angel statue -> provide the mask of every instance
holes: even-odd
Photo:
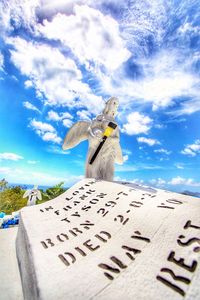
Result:
[[[23,196],[23,198],[29,197],[28,198],[27,206],[35,205],[36,203],[36,201],[37,199],[42,200],[41,192],[38,190],[38,186],[35,185],[33,189],[30,189],[26,190],[26,191]]]
[[[119,103],[118,99],[115,97],[111,97],[105,104],[105,108],[101,114],[91,121],[81,121],[77,122],[71,127],[66,135],[62,148],[65,150],[73,148],[81,142],[88,139],[89,143],[89,147],[86,162],[86,169],[85,176],[88,178],[92,178],[104,180],[111,181],[113,180],[114,172],[114,163],[123,164],[123,159],[122,152],[120,144],[119,129],[115,120]]]

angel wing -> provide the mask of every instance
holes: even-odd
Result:
[[[116,143],[115,151],[116,157],[115,158],[115,162],[118,164],[123,164],[124,158],[123,160],[122,150],[120,144],[118,143],[120,142]]]
[[[63,150],[71,149],[72,148],[79,144],[81,142],[87,139],[88,139],[88,130],[91,123],[86,121],[79,121],[72,126],[68,132],[65,137],[64,142],[62,146]]]
[[[23,198],[24,198],[28,197],[31,190],[29,189],[27,190],[26,191],[23,196]]]
[[[37,192],[37,198],[40,200],[42,200],[42,196],[40,191],[38,189]]]

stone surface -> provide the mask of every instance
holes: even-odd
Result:
[[[0,232],[0,299],[5,300],[22,300],[23,296],[20,276],[16,257],[15,244],[16,237],[18,228],[16,227],[6,229],[1,229]]]
[[[22,209],[17,239],[17,254],[20,268],[25,299],[31,300],[36,299],[48,300],[59,299],[77,300],[94,299],[102,300],[141,299],[187,299],[198,300],[200,296],[200,247],[200,199],[192,197],[160,190],[144,188],[136,185],[132,187],[115,183],[85,179],[54,200],[35,206]]]

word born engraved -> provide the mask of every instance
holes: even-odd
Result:
[[[178,282],[181,282],[187,285],[191,283],[190,279],[184,276],[179,276],[174,273],[172,269],[166,268],[161,268],[161,273],[166,273],[170,275],[174,281],[170,281],[167,279],[159,275],[156,276],[157,280],[161,282],[165,285],[173,290],[183,296],[185,296],[185,292],[179,285],[178,287]],[[185,259],[181,257],[177,258],[175,252],[176,251],[171,251],[168,256],[167,260],[173,263],[191,273],[195,272],[197,265],[198,264],[196,260],[191,260],[193,261],[189,264],[185,264]],[[200,244],[200,238],[196,237],[191,238],[186,241],[181,240],[186,237],[184,235],[180,235],[177,240],[178,245],[181,247],[187,247],[197,243]],[[184,226],[183,228],[186,229],[194,229],[199,230],[200,226],[194,225],[192,224],[190,220],[188,220]],[[200,247],[196,246],[191,250],[195,252],[200,252]]]
[[[92,227],[90,226],[94,226],[94,223],[91,222],[87,220],[86,221],[80,224],[79,223],[79,227],[76,227],[72,228],[65,233],[60,233],[54,237],[53,242],[52,239],[48,238],[43,241],[40,241],[40,242],[44,249],[49,249],[47,248],[52,247],[59,242],[63,242],[62,243],[70,239],[72,238],[70,237],[76,237],[80,234],[82,234],[84,230],[88,230]]]
[[[111,239],[111,235],[109,232],[101,230],[98,234],[95,234],[94,239],[95,237],[95,241],[91,241],[91,239],[89,239],[82,244],[81,246],[75,247],[73,253],[71,252],[64,252],[64,254],[59,254],[58,257],[62,263],[63,263],[67,266],[70,266],[70,264],[74,264],[75,263],[77,258],[77,254],[79,254],[82,256],[87,256],[87,254],[88,250],[93,252],[100,248],[101,247],[98,242],[98,244],[96,244],[96,240],[100,241],[103,243],[107,243],[108,240]]]
[[[98,268],[99,267],[105,271],[104,274],[107,279],[112,280],[114,279],[114,274],[119,274],[121,271],[122,270],[127,268],[129,266],[115,256],[113,254],[110,258],[112,265],[106,263],[102,263],[98,264]],[[134,261],[136,257],[136,255],[140,254],[142,251],[142,250],[131,247],[133,246],[122,245],[121,248],[127,257],[132,261]],[[139,240],[148,243],[150,243],[150,239],[141,235],[142,234],[138,231],[135,231],[133,236],[132,234],[131,238],[134,239]]]

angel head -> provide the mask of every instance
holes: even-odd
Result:
[[[114,97],[110,97],[112,98],[109,98],[103,111],[103,114],[109,118],[115,118],[119,104],[119,102],[118,98]]]

